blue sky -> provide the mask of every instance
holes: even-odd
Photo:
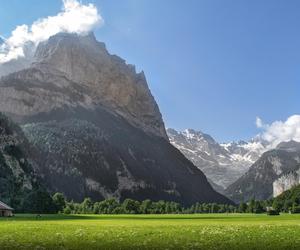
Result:
[[[261,117],[267,124],[277,120],[285,120],[293,114],[299,114],[300,100],[300,1],[242,0],[135,0],[84,0],[83,3],[95,3],[106,23],[94,32],[99,40],[104,41],[111,53],[118,54],[129,62],[136,65],[138,70],[144,70],[153,94],[159,105],[167,127],[172,127],[177,129],[192,128],[201,130],[212,135],[219,141],[225,141],[250,138],[259,132],[255,125],[256,116]],[[1,1],[0,16],[0,34],[6,36],[18,25],[31,23],[39,18],[54,15],[62,8],[61,0],[12,0]]]

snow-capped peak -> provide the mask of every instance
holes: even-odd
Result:
[[[202,132],[191,129],[186,129],[182,132],[171,129],[166,129],[171,143],[180,150],[189,159],[205,173],[212,181],[221,186],[226,187],[237,179],[248,170],[248,169],[261,155],[266,149],[264,143],[257,138],[251,140],[247,142],[242,140],[219,144],[209,135]]]

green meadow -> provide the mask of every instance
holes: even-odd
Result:
[[[67,215],[43,215],[38,219],[33,215],[17,215],[13,218],[0,218],[0,249],[81,249],[198,249],[300,249],[300,215],[293,215],[285,214],[278,216],[274,216],[246,214],[196,214],[192,215]]]

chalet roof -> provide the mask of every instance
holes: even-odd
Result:
[[[4,203],[0,201],[0,210],[12,210],[14,209],[10,207]]]

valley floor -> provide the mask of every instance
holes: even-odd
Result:
[[[39,220],[33,215],[17,215],[13,218],[0,218],[0,249],[72,249],[76,250],[87,249],[232,249],[300,249],[300,215],[290,215],[286,214],[278,216],[243,214],[198,214],[194,215],[78,215],[43,215]]]

